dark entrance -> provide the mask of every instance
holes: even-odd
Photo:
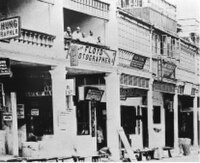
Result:
[[[147,108],[145,107],[140,108],[142,109],[142,122],[143,126],[142,124],[143,128],[143,147],[148,147],[149,142],[148,141],[148,136],[149,138],[148,133],[148,122],[147,117],[148,119],[147,114]]]
[[[106,147],[107,145],[107,139],[106,134],[107,136],[106,127],[106,103],[97,103],[96,113],[97,121],[97,150],[101,149],[102,147]]]
[[[136,120],[136,108],[133,106],[121,106],[121,125],[123,128],[129,142],[130,144],[131,142],[131,141],[129,137],[130,134],[135,134]]]
[[[174,145],[174,120],[173,103],[173,95],[168,94],[164,94],[164,101],[165,117],[165,145],[168,146],[173,147]]]

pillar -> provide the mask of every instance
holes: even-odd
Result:
[[[66,77],[66,72],[65,67],[64,65],[60,65],[54,68],[54,69],[50,71],[52,80],[52,95],[53,113],[53,121],[54,135],[57,135],[59,132],[59,118],[58,120],[59,112],[61,111],[65,111],[66,109],[66,91],[65,93],[66,89],[66,81],[65,83]]]
[[[147,105],[148,107],[147,112],[148,116],[147,114],[148,118],[148,127],[149,143],[149,147],[153,147],[152,146],[154,140],[153,139],[153,79],[150,79],[149,84],[149,89],[147,93]]]
[[[174,102],[173,103],[174,117],[174,147],[176,151],[177,149],[177,153],[179,148],[178,143],[178,87],[175,88],[175,93],[173,99]]]
[[[112,154],[112,159],[116,161],[119,161],[120,157],[120,151],[119,136],[117,130],[121,125],[120,119],[121,121],[120,112],[120,74],[116,73],[118,72],[113,72],[113,73],[108,75],[105,77],[106,87],[106,99],[107,117],[107,137],[108,147],[109,147]]]
[[[17,105],[16,94],[15,92],[11,92],[11,100],[12,116],[12,134],[13,138],[12,143],[13,141],[12,146],[12,151],[14,156],[18,156],[19,154],[18,138],[18,128],[17,113]]]
[[[193,140],[193,145],[196,146],[198,145],[198,126],[197,122],[198,124],[197,118],[198,114],[197,116],[197,99],[198,95],[196,91],[195,93],[195,96],[193,100],[193,132],[194,130],[193,134],[194,133],[193,137],[194,135]]]

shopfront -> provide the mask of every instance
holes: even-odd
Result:
[[[15,149],[20,156],[28,154],[24,150],[26,142],[37,142],[42,140],[45,135],[53,135],[53,123],[52,100],[51,81],[51,77],[49,73],[50,68],[48,66],[40,65],[34,66],[30,63],[26,63],[18,62],[13,60],[9,60],[11,74],[5,76],[1,76],[1,115],[1,132],[5,135],[5,139],[1,148],[2,154],[13,154]],[[18,143],[14,142],[17,141]]]
[[[148,79],[136,76],[129,75],[125,74],[122,74],[121,77],[120,99],[121,107],[121,125],[123,128],[126,136],[133,149],[140,149],[144,147],[148,147],[148,136],[147,109],[147,99],[148,83]]]
[[[174,108],[173,103],[174,103],[175,85],[173,84],[156,81],[154,81],[153,86],[153,126],[154,142],[155,140],[154,146],[160,147],[163,146],[169,146],[173,147],[174,145]]]
[[[197,120],[197,110],[195,113],[195,107],[197,107],[198,103],[197,105],[198,101],[196,100],[195,99],[195,91],[196,93],[195,85],[186,82],[184,85],[180,85],[178,91],[179,89],[179,95],[178,99],[179,103],[178,104],[178,108],[179,126],[178,125],[179,131],[179,137],[182,138],[187,138],[191,139],[191,143],[194,144],[195,131],[197,127],[197,125],[195,128],[195,124]]]

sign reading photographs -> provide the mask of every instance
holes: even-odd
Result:
[[[20,37],[20,17],[11,17],[13,18],[9,18],[1,20],[0,21],[0,40],[9,39],[17,37]]]
[[[147,57],[142,56],[140,55],[134,54],[134,55],[130,64],[130,67],[138,68],[139,69],[143,69],[144,66],[146,61]]]
[[[99,46],[93,46],[89,44],[83,44],[73,43],[73,45],[71,45],[71,47],[67,56],[67,60],[68,59],[70,55],[70,60],[71,66],[76,66],[78,65],[78,61],[83,61],[100,64],[112,65],[113,66],[115,62],[116,52],[116,51],[105,49],[103,47]]]

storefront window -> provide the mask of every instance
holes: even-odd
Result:
[[[80,135],[88,135],[90,134],[89,123],[89,102],[87,101],[81,101],[78,103],[77,110],[77,134]]]

